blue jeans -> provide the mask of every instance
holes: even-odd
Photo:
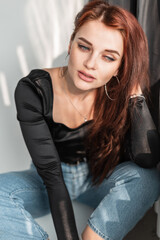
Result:
[[[62,163],[62,169],[65,182],[72,200],[75,200],[93,207],[93,212],[88,220],[88,225],[100,236],[106,240],[121,240],[131,230],[158,198],[160,194],[160,172],[155,169],[144,169],[131,162],[125,162],[118,165],[110,176],[104,180],[102,184],[97,187],[91,185],[91,179],[89,173],[88,166],[85,162],[78,165],[70,165]],[[11,240],[45,240],[48,238],[48,234],[35,222],[34,218],[42,216],[49,213],[49,204],[46,189],[34,166],[32,166],[31,169],[20,172],[13,172],[0,174],[0,239]]]

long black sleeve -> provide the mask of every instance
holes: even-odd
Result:
[[[30,79],[29,77],[25,77],[18,82],[15,92],[15,99],[17,111],[17,119],[19,120],[22,133],[27,147],[31,156],[33,162],[36,167],[39,174],[42,178],[47,189],[50,205],[52,215],[58,239],[59,240],[77,240],[79,239],[76,227],[74,215],[71,201],[66,187],[63,178],[59,156],[53,141],[46,119],[44,111],[44,104],[46,104],[47,99],[43,96],[43,91],[37,91],[36,82],[38,83],[38,79]]]
[[[145,99],[141,97],[138,97],[130,99],[129,108],[129,113],[131,122],[131,126],[126,138],[127,139],[126,144],[126,155],[125,155],[127,159],[133,161],[137,164],[141,166],[141,167],[148,168],[156,167],[156,166],[160,160],[160,140],[158,132],[156,129],[147,105]]]

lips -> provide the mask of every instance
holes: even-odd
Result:
[[[95,79],[93,76],[82,71],[78,71],[78,75],[80,79],[86,82],[93,82]]]
[[[78,71],[81,73],[85,76],[91,78],[95,79],[91,74],[87,74],[87,73],[83,71]]]

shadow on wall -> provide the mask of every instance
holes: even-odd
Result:
[[[28,168],[30,163],[30,157],[23,140],[18,121],[16,119],[16,111],[14,101],[14,91],[17,84],[18,80],[29,73],[31,69],[38,68],[55,67],[60,65],[64,65],[67,63],[65,59],[66,58],[70,36],[73,30],[73,23],[76,13],[84,6],[84,0],[75,1],[73,0],[53,0],[44,1],[42,0],[18,0],[12,1],[6,0],[1,2],[0,13],[1,18],[0,25],[1,32],[0,47],[1,56],[0,63],[0,102],[1,116],[0,120],[1,130],[0,138],[1,152],[1,165],[0,172],[4,172],[14,170],[22,170]]]

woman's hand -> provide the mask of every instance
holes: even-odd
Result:
[[[131,92],[131,95],[138,95],[142,94],[142,91],[140,85],[139,84],[135,86],[134,86]]]

